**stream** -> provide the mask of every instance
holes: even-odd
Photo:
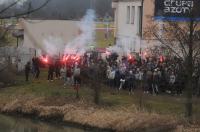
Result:
[[[83,128],[79,127],[78,128],[72,125],[66,125],[51,123],[44,122],[36,119],[32,119],[26,118],[20,116],[16,117],[15,116],[11,116],[0,114],[0,132],[87,132],[85,131],[89,132],[92,130],[84,130]]]

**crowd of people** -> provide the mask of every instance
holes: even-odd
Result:
[[[73,83],[75,88],[79,87],[81,83],[81,72],[83,68],[90,68],[93,63],[97,62],[106,64],[105,69],[101,68],[103,74],[105,74],[105,84],[111,88],[117,90],[118,92],[123,89],[129,91],[129,94],[133,94],[136,89],[140,89],[146,94],[151,94],[158,95],[156,94],[166,93],[174,95],[182,95],[184,88],[185,90],[187,75],[181,65],[180,60],[175,57],[171,58],[163,57],[153,57],[142,59],[141,58],[137,59],[133,56],[123,57],[120,60],[116,57],[109,56],[104,60],[100,57],[98,61],[93,61],[95,60],[93,56],[89,56],[85,55],[79,62],[75,61],[69,61],[63,62],[62,59],[57,59],[53,61],[49,59],[48,64],[47,62],[48,68],[48,75],[47,79],[50,81],[53,81],[53,79],[57,79],[59,78],[64,80],[64,86],[69,84],[72,85]],[[200,79],[199,74],[197,69],[195,74],[194,72],[193,78],[194,94],[199,96],[200,92]],[[39,66],[39,58],[33,58],[32,63],[32,71],[35,78],[38,78],[40,73]],[[30,62],[25,66],[26,75],[26,79],[28,82],[28,74],[27,74],[30,70]]]
[[[177,59],[176,57],[170,58],[165,58],[162,56],[158,57],[154,57],[142,59],[138,59],[125,57],[121,60],[119,61],[115,61],[108,63],[107,69],[107,73],[108,85],[113,88],[119,91],[122,89],[126,89],[129,90],[129,94],[133,94],[134,90],[137,89],[142,89],[144,93],[148,93],[156,95],[157,94],[166,93],[174,95],[182,95],[184,88],[185,90],[187,76],[186,72],[181,65],[181,60]],[[194,95],[199,95],[200,93],[200,79],[199,74],[197,69],[193,76],[193,87]]]
[[[48,68],[48,73],[47,78],[48,82],[52,82],[57,79],[62,79],[64,82],[64,86],[68,85],[66,84],[73,85],[74,85],[75,89],[79,89],[78,88],[80,85],[81,80],[80,77],[80,66],[78,62],[74,62],[64,61],[62,59],[58,58],[49,57],[44,58],[43,55],[41,58],[35,57],[32,58],[32,64],[31,62],[27,62],[27,63],[25,66],[25,75],[26,81],[29,81],[29,76],[31,72],[33,76],[36,79],[38,79],[40,74],[40,67],[43,67]]]

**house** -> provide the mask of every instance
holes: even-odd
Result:
[[[52,41],[51,45],[58,48],[58,46],[56,42],[54,41],[59,39],[60,43],[62,41],[63,44],[67,44],[78,36],[80,32],[80,28],[78,26],[77,21],[59,20],[23,20],[25,19],[21,20],[21,24],[24,30],[24,40],[23,45],[26,47],[33,48],[44,51],[47,50],[43,45],[45,40],[52,39]],[[62,50],[59,52],[62,52],[63,49],[59,49],[57,50]]]
[[[80,30],[78,26],[77,21],[59,20],[30,20],[20,19],[17,27],[18,31],[14,32],[13,35],[17,37],[20,41],[18,45],[18,47],[16,51],[17,55],[17,62],[18,68],[19,70],[23,70],[24,66],[27,62],[32,60],[32,57],[41,55],[41,52],[45,53],[50,52],[53,50],[56,51],[57,54],[62,53],[64,49],[63,45],[68,43],[75,39],[80,33]],[[44,47],[45,43],[45,40],[50,41],[48,45],[50,47]],[[62,46],[58,45],[62,43]],[[50,50],[48,49],[46,48],[50,48]]]
[[[142,25],[142,0],[113,0],[112,5],[113,10],[114,8],[115,22],[115,26],[116,30],[115,32],[115,36],[117,40],[117,43],[121,45],[125,45],[127,47],[132,51],[139,52],[141,48],[141,43]]]
[[[174,21],[181,22],[190,20],[190,16],[189,16],[191,9],[199,9],[199,7],[200,1],[192,0],[138,0],[113,0],[112,5],[113,8],[115,13],[115,28],[116,26],[115,36],[118,41],[119,44],[124,45],[130,49],[131,51],[140,52],[144,49],[155,45],[159,45],[160,43],[154,39],[145,38],[145,31],[150,24],[154,23],[158,24],[159,30],[160,28],[159,33],[162,33],[163,22],[164,24],[166,20],[169,21]],[[199,13],[196,19],[196,20],[200,21],[200,13]]]

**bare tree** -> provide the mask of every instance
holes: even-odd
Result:
[[[12,3],[8,5],[2,9],[0,11],[0,19],[4,19],[15,18],[25,17],[23,16],[28,15],[37,11],[38,11],[47,5],[51,0],[45,0],[45,2],[38,7],[33,9],[28,9],[28,10],[17,14],[11,15],[4,15],[7,13],[5,12],[11,9],[11,8],[15,6],[20,2],[21,2],[21,0],[17,0]],[[5,36],[8,32],[10,28],[10,26],[9,26],[5,28],[1,27],[0,30],[0,42],[3,38],[4,39]],[[2,68],[1,70],[0,68],[0,72],[4,70],[6,68]],[[29,1],[29,5],[31,2],[32,1]]]
[[[51,0],[45,0],[45,2],[38,7],[33,9],[29,10],[19,13],[12,15],[2,15],[2,14],[10,9],[12,9],[10,8],[18,4],[18,2],[22,1],[20,0],[18,0],[13,3],[9,5],[0,11],[0,19],[4,19],[15,18],[23,17],[25,15],[33,13],[41,9],[47,5]]]
[[[187,100],[185,104],[186,104],[186,115],[190,120],[192,116],[192,102],[193,86],[192,79],[193,81],[193,76],[195,72],[195,66],[198,62],[198,60],[200,56],[200,47],[199,26],[199,21],[196,19],[198,14],[199,8],[193,8],[190,13],[189,16],[185,22],[177,22],[166,20],[162,22],[158,23],[159,22],[151,22],[147,28],[145,30],[144,37],[157,41],[163,46],[169,50],[170,50],[172,54],[182,60],[180,65],[183,69],[184,70],[187,77],[186,82],[186,94]]]
[[[1,20],[5,19],[14,18],[26,17],[24,16],[28,17],[31,14],[38,11],[47,5],[51,0],[45,0],[45,2],[43,4],[39,5],[39,7],[32,9],[34,8],[30,8],[31,4],[31,2],[30,0],[27,4],[29,5],[29,8],[25,11],[15,14],[10,15],[9,12],[7,15],[7,11],[11,10],[13,6],[14,8],[20,1],[21,3],[21,0],[17,0],[13,2],[8,5],[7,6],[0,10],[0,18]],[[1,27],[0,32],[0,41],[6,42],[3,40],[7,40],[3,38],[7,38],[5,36],[9,33],[10,29],[13,25],[11,25],[7,27]]]

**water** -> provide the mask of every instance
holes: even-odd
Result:
[[[48,123],[37,120],[34,120],[20,117],[16,117],[4,115],[0,114],[0,132],[84,132],[85,130],[71,126],[58,125],[58,124],[56,125],[52,123]]]

